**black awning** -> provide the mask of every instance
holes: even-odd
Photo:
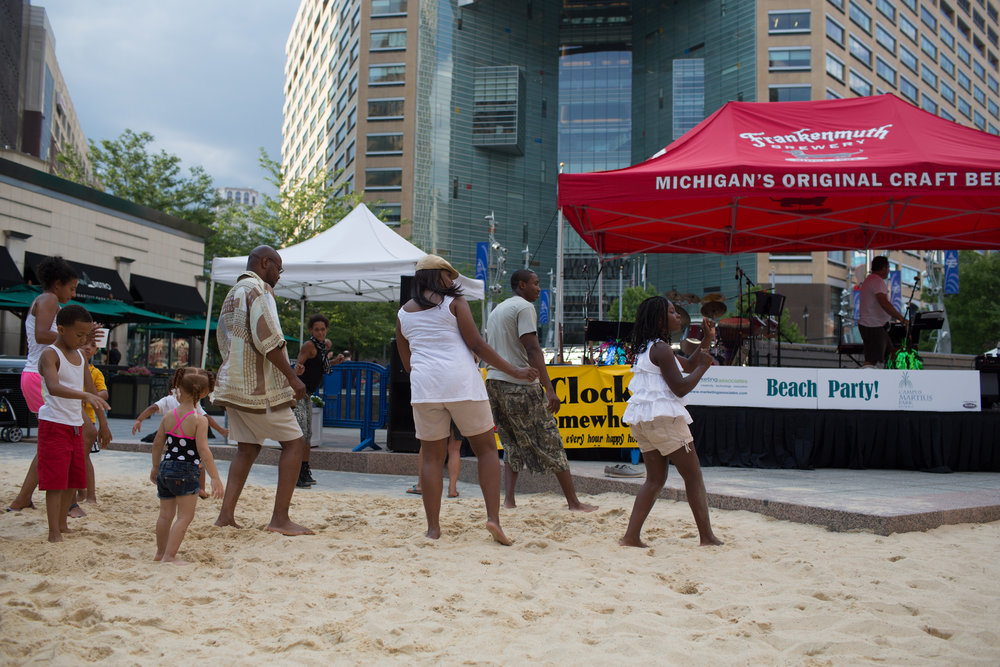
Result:
[[[124,282],[116,270],[77,262],[64,257],[69,264],[74,268],[78,275],[77,297],[104,300],[117,300],[132,304],[133,300]],[[25,279],[39,285],[36,271],[38,264],[47,256],[29,252],[25,252]]]
[[[184,285],[133,274],[131,278],[131,292],[135,299],[143,308],[157,312],[172,314],[199,315],[204,316],[207,310],[204,299],[196,287]]]
[[[5,288],[23,284],[24,281],[19,270],[10,255],[6,247],[0,246],[0,288]]]

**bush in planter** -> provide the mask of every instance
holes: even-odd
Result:
[[[118,371],[117,375],[139,377],[151,377],[153,374],[149,368],[142,366],[133,366],[123,370]]]

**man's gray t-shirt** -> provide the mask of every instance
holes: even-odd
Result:
[[[495,307],[488,317],[486,331],[488,344],[506,361],[516,367],[525,367],[529,365],[526,351],[520,340],[521,335],[537,332],[536,313],[533,304],[522,297],[514,295]],[[538,380],[526,381],[515,378],[489,365],[486,378],[524,385],[537,383]]]

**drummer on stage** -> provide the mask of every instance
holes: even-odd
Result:
[[[889,302],[887,285],[885,281],[889,273],[889,261],[887,256],[876,256],[871,263],[871,272],[863,282],[860,288],[860,312],[857,326],[863,342],[865,362],[862,368],[874,368],[884,363],[894,349],[886,327],[891,318],[905,324],[907,319]]]

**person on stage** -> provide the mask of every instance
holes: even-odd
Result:
[[[886,327],[891,318],[905,324],[907,319],[889,302],[888,289],[885,281],[889,273],[889,259],[885,256],[877,256],[872,260],[871,271],[860,287],[860,312],[858,322],[858,328],[863,344],[865,362],[862,368],[872,368],[883,365],[894,349]]]

